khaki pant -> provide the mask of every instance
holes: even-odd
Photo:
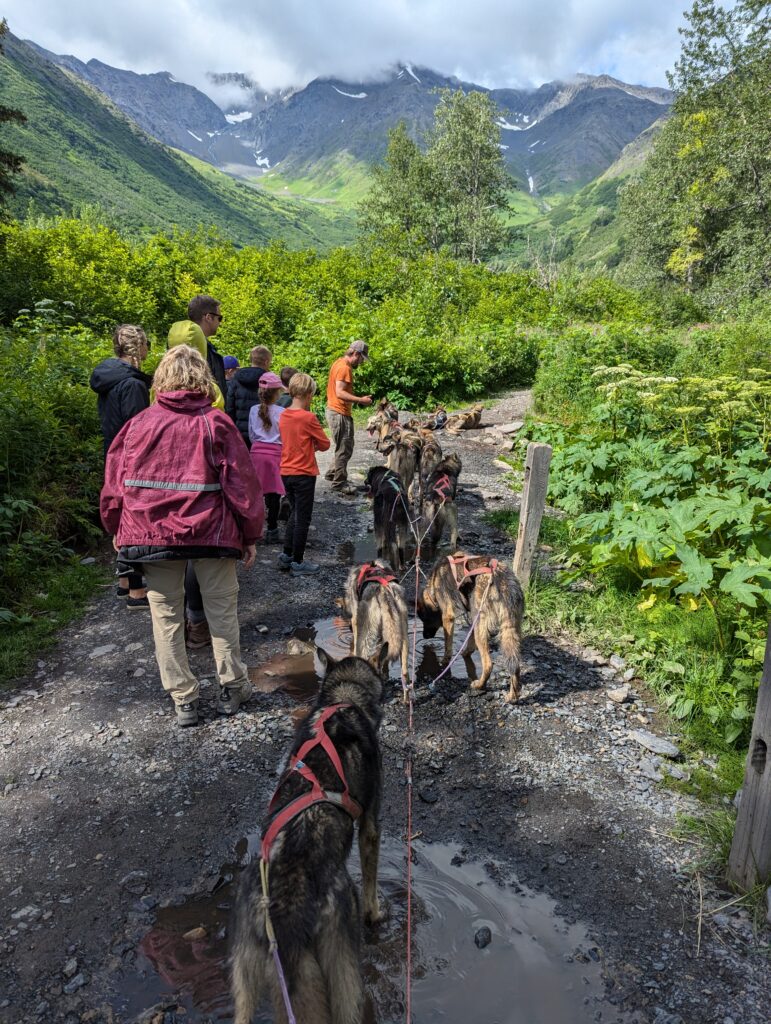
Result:
[[[334,460],[332,466],[324,478],[333,482],[333,486],[342,487],[347,481],[347,465],[353,453],[354,445],[354,425],[352,417],[340,414],[327,407],[326,412],[326,419],[331,431],[334,445]]]
[[[190,670],[185,643],[184,620],[184,577],[187,563],[183,559],[143,563],[152,619],[156,656],[164,689],[169,692],[177,706],[198,699],[199,683]],[[236,560],[231,558],[213,559],[192,559],[201,591],[204,609],[211,633],[211,640],[220,686],[239,690],[244,697],[251,692],[246,666],[241,659],[237,601],[239,587],[236,575]]]

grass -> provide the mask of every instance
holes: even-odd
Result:
[[[83,613],[88,601],[105,579],[104,571],[99,566],[83,566],[77,559],[65,565],[59,565],[43,572],[37,577],[37,590],[17,611],[19,621],[0,625],[0,689],[7,687],[11,680],[29,671],[43,652],[57,642],[59,630]]]
[[[304,167],[290,175],[285,175],[279,171],[269,171],[258,179],[260,187],[276,195],[285,196],[291,195],[320,203],[328,203],[343,210],[352,210],[366,196],[371,184],[369,169],[367,165],[346,152],[342,151]]]

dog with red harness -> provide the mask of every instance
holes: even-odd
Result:
[[[262,834],[260,855],[243,872],[233,913],[232,988],[235,1005],[234,1024],[250,1024],[261,1000],[271,996],[276,1022],[287,1022],[282,981],[297,1024],[360,1024],[365,998],[360,966],[360,911],[358,894],[346,866],[357,824],[362,875],[362,918],[369,924],[381,920],[377,884],[380,833],[378,824],[382,777],[378,731],[382,716],[383,680],[367,661],[352,656],[336,663],[321,650],[316,651],[326,670],[315,705],[295,735],[287,767],[270,802]]]
[[[483,690],[492,672],[491,645],[497,642],[510,682],[506,700],[513,703],[519,699],[520,690],[522,621],[525,607],[522,589],[512,570],[502,562],[489,556],[458,553],[438,558],[418,602],[418,614],[423,623],[423,636],[428,639],[433,638],[441,625],[444,635],[444,663],[452,658],[455,623],[458,617],[467,622],[471,632],[462,651],[471,687],[474,691]],[[475,648],[479,651],[482,665],[478,679],[472,655]]]
[[[450,453],[439,461],[425,480],[421,505],[421,517],[422,553],[428,560],[433,558],[444,534],[448,531],[451,550],[455,550],[458,544],[458,514],[456,502],[459,475],[462,468],[461,458],[455,453]]]
[[[409,647],[408,612],[404,591],[385,560],[376,560],[351,569],[347,578],[344,597],[338,602],[345,614],[350,616],[353,635],[353,654],[367,660],[387,678],[390,662],[400,661],[402,684],[407,685]]]

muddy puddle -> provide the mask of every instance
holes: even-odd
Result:
[[[467,861],[460,846],[417,843],[413,863],[413,911],[414,931],[412,1004],[414,1024],[580,1024],[601,1019],[606,1024],[625,1020],[604,998],[600,953],[581,924],[568,924],[556,914],[553,901],[502,875],[500,865]],[[134,969],[119,979],[119,994],[113,1004],[123,1020],[130,1019],[160,1002],[191,1024],[227,1024],[233,1020],[226,973],[229,912],[235,895],[237,867],[226,865],[214,891],[175,907],[158,910],[154,927],[142,940]],[[406,926],[405,849],[399,840],[383,839],[379,885],[388,910],[388,919],[374,931],[365,930],[361,967],[371,1002],[366,1019],[384,1024],[404,1021],[404,961]],[[488,927],[492,937],[488,946],[477,949],[475,934]],[[267,1011],[256,1016],[254,1024],[268,1024],[273,1019]],[[242,841],[241,854],[256,847],[256,838]],[[358,860],[352,854],[351,874],[359,884]]]

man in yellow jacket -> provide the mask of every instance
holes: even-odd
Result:
[[[200,326],[190,319],[173,323],[168,334],[168,349],[180,345],[187,345],[193,348],[206,360],[209,343]],[[225,399],[219,385],[215,383],[216,397],[212,405],[216,408],[225,410]]]

